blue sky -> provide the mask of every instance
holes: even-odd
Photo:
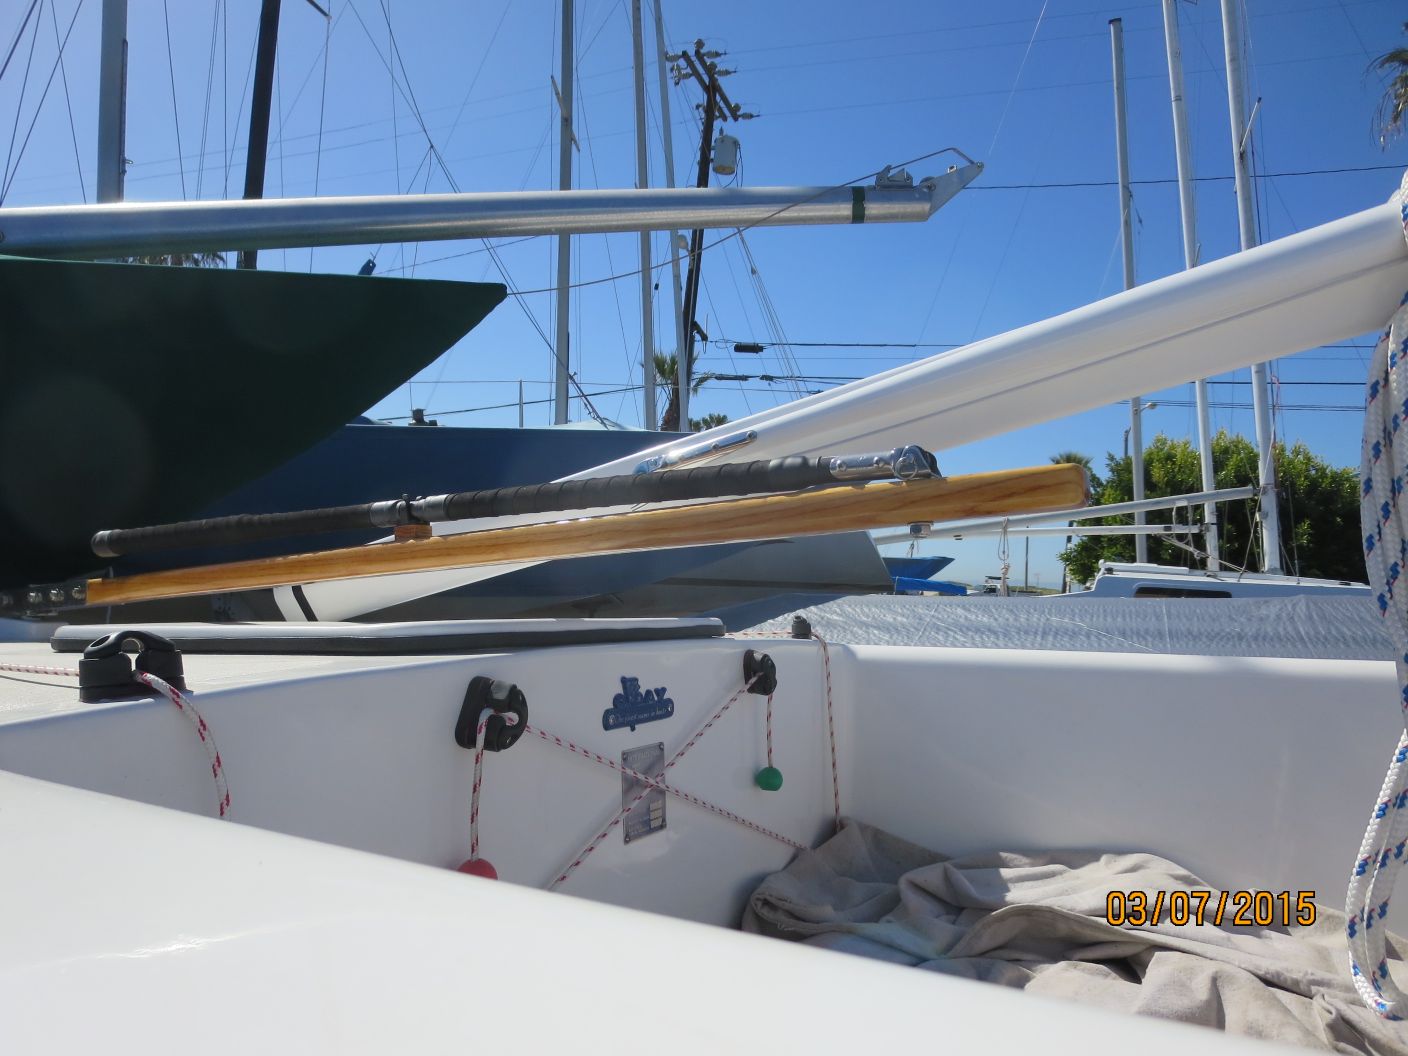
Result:
[[[716,3],[665,3],[666,38],[674,50],[700,36],[727,53],[729,93],[760,118],[740,125],[743,185],[832,184],[953,144],[987,164],[985,175],[925,225],[757,230],[719,247],[706,253],[700,321],[712,338],[700,369],[738,373],[848,379],[942,349],[803,347],[809,342],[956,345],[1096,300],[1119,290],[1118,211],[1115,172],[1108,19],[1124,18],[1132,178],[1170,181],[1175,173],[1160,4],[1068,0],[887,4],[857,21],[854,3]],[[331,24],[303,0],[284,0],[268,195],[393,193],[419,190],[548,188],[557,181],[556,132],[549,76],[557,70],[557,8],[551,3],[331,0]],[[1402,41],[1403,6],[1381,0],[1247,0],[1251,97],[1262,99],[1254,134],[1258,180],[1260,237],[1272,239],[1387,200],[1408,161],[1403,140],[1381,149],[1371,126],[1381,83],[1366,71],[1370,58]],[[128,197],[141,200],[239,195],[258,4],[191,0],[129,0]],[[37,39],[27,30],[0,85],[0,148],[6,148],[6,205],[81,201],[92,196],[99,0],[41,0]],[[502,307],[439,362],[371,410],[378,417],[406,416],[413,404],[454,425],[516,424],[517,408],[449,413],[516,401],[520,378],[530,401],[550,396],[552,296],[531,293]],[[578,0],[577,186],[621,187],[634,184],[629,25],[626,0]],[[1203,260],[1222,257],[1238,247],[1231,171],[1218,5],[1180,4]],[[577,290],[572,297],[573,367],[601,414],[634,426],[641,422],[639,281],[630,277]],[[1313,350],[1281,362],[1280,432],[1341,465],[1357,463],[1361,422],[1355,408],[1367,351],[1351,347]],[[946,473],[1042,463],[1056,450],[1119,451],[1129,411],[1113,406],[939,454]],[[261,266],[351,273],[375,252],[380,274],[501,281],[481,242],[265,252]],[[1182,268],[1176,187],[1168,182],[1135,186],[1137,278],[1144,282]],[[696,400],[695,409],[740,417],[826,383],[714,382]],[[576,239],[574,281],[630,272],[637,264],[635,235]],[[514,288],[543,291],[555,281],[552,239],[503,246],[498,254]],[[1214,380],[1214,426],[1251,433],[1247,371]],[[1191,386],[1152,396],[1145,434],[1192,435]],[[671,89],[677,175],[692,174],[698,135],[690,88]],[[995,541],[947,544],[956,578],[976,579],[997,569]],[[1032,543],[1032,571],[1047,586],[1060,577],[1054,541]],[[663,182],[659,109],[650,71],[651,182]],[[29,0],[0,3],[0,47],[9,48]],[[760,357],[732,354],[728,341],[795,342],[790,362],[774,347]],[[546,402],[527,406],[530,425],[551,420]],[[427,164],[427,132],[451,171]],[[62,67],[45,85],[71,18]],[[938,159],[911,167],[919,177],[948,163]]]

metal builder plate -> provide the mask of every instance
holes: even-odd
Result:
[[[645,784],[626,774],[622,774],[622,810],[634,805],[623,821],[624,842],[628,844],[633,841],[663,830],[666,826],[666,793],[662,790]],[[663,776],[665,758],[663,741],[624,750],[621,759],[623,768],[654,778]],[[635,802],[643,790],[645,795]]]

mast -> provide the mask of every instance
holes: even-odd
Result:
[[[97,201],[102,203],[123,201],[124,193],[125,157],[125,107],[127,52],[126,30],[127,20],[127,0],[104,0],[102,9],[99,84],[97,163]]]
[[[570,234],[559,235],[557,248],[555,371],[554,398],[554,424],[564,424],[568,422],[569,326],[570,268]],[[573,0],[562,0],[561,53],[561,82],[558,93],[560,109],[559,163],[559,191],[569,191],[572,183],[572,163],[571,152],[574,140],[572,125],[573,85]]]
[[[667,60],[660,0],[655,0],[654,6],[658,84],[660,99],[660,117],[665,159],[666,188],[674,188],[675,181],[671,123],[666,71]],[[669,248],[675,329],[675,350],[677,369],[676,381],[677,391],[686,389],[686,365],[684,361],[684,331],[680,261],[678,247],[680,237],[678,229],[670,229],[669,234]]]
[[[259,199],[263,198],[268,138],[281,0],[262,0],[247,151],[244,194],[244,199]],[[239,253],[238,268],[253,269],[257,263],[257,249],[247,249]]]
[[[1114,18],[1109,21],[1111,37],[1115,107],[1115,122],[1123,260],[1124,289],[1129,290],[1136,285],[1131,222],[1131,198],[1125,106],[1125,83],[1122,30],[1122,19]],[[1144,499],[1144,471],[1141,416],[1143,408],[1141,395],[1130,396],[1130,415],[1129,442],[1132,458],[1132,497],[1136,503]],[[1147,539],[1142,535],[1135,535],[1135,560],[1143,564],[1148,561]],[[1135,525],[1144,524],[1143,510],[1134,513]]]
[[[655,374],[653,360],[652,280],[650,232],[642,231],[639,236],[640,256],[641,318],[643,385],[642,428],[652,429],[656,422]],[[636,131],[637,189],[648,187],[646,132],[643,29],[641,0],[632,0],[631,10]]]
[[[1162,0],[1176,155],[1185,268],[1190,269],[1197,265],[1196,209],[1181,57],[1181,49],[1176,0]],[[1200,377],[1194,384],[1202,485],[1206,492],[1216,488],[1207,382]],[[1204,503],[1204,536],[1208,570],[1216,571],[1220,566],[1220,544],[1216,502]]]
[[[1258,245],[1252,201],[1248,158],[1252,131],[1245,120],[1240,33],[1241,7],[1237,0],[1221,0],[1224,47],[1241,247],[1244,251]],[[1259,508],[1263,555],[1263,572],[1281,573],[1278,498],[1274,461],[1267,363],[1260,362],[1252,365],[1252,395],[1257,445],[1259,454],[1258,471],[1262,493]]]

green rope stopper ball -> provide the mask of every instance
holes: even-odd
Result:
[[[777,791],[782,787],[783,777],[780,770],[772,766],[767,766],[758,771],[755,778],[755,782],[760,789],[766,791]]]

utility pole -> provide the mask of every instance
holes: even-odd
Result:
[[[1251,193],[1249,165],[1251,129],[1245,118],[1240,33],[1240,4],[1235,0],[1221,0],[1230,121],[1234,159],[1235,187],[1238,210],[1241,250],[1252,248],[1258,244]],[[1259,460],[1258,467],[1261,492],[1259,506],[1263,555],[1263,572],[1281,574],[1278,499],[1274,461],[1267,363],[1252,365],[1252,399]]]
[[[1185,104],[1177,0],[1162,0],[1180,202],[1185,269],[1191,269],[1198,264],[1198,248],[1196,230],[1196,212],[1190,144]],[[1202,484],[1205,491],[1216,489],[1207,381],[1200,378],[1194,383]],[[1216,502],[1206,502],[1204,506],[1204,535],[1208,569],[1214,571],[1220,568],[1220,545]]]
[[[719,82],[720,78],[735,71],[720,70],[716,61],[725,53],[714,50],[705,50],[703,39],[696,40],[693,51],[666,56],[674,65],[675,84],[691,78],[705,91],[705,101],[702,105],[702,130],[696,186],[702,188],[708,187],[715,121],[727,122],[750,119],[756,115],[740,112],[740,107],[729,99]],[[703,229],[691,231],[689,268],[684,290],[683,333],[681,349],[677,356],[677,390],[679,411],[677,428],[688,431],[688,400],[700,278]]]
[[[643,383],[642,428],[653,429],[656,423],[655,373],[653,365],[653,322],[651,254],[651,232],[643,231],[639,234],[640,257],[641,318]],[[648,187],[646,132],[643,29],[641,0],[632,0],[631,9],[636,129],[637,189]]]
[[[564,233],[558,236],[555,361],[554,424],[564,424],[568,422],[569,364],[570,235]],[[562,0],[561,83],[558,89],[560,112],[559,158],[559,190],[570,190],[572,182],[572,151],[575,141],[572,125],[573,87],[573,0]]]
[[[1111,38],[1115,105],[1115,121],[1123,261],[1124,289],[1129,290],[1136,284],[1131,222],[1132,198],[1130,184],[1125,106],[1125,81],[1121,19],[1115,18],[1109,21]],[[1135,502],[1144,499],[1144,476],[1142,430],[1142,397],[1137,395],[1130,398],[1131,425],[1129,431],[1129,440],[1132,451],[1132,497]],[[1135,536],[1136,562],[1145,563],[1148,559],[1147,540],[1141,533]],[[1144,524],[1144,513],[1134,513],[1135,525]]]
[[[660,100],[660,115],[665,161],[666,186],[672,189],[675,185],[674,164],[669,100],[666,72],[667,59],[660,0],[655,0],[654,11],[656,42],[656,62]],[[675,351],[677,367],[676,385],[681,394],[679,405],[687,421],[687,386],[680,384],[686,380],[686,371],[679,366],[685,362],[683,308],[679,246],[680,236],[678,230],[672,228],[669,232],[669,247],[675,331]],[[653,371],[653,359],[648,362],[647,370]],[[647,428],[653,428],[655,424],[648,424]]]
[[[101,19],[96,198],[101,203],[122,201],[124,197],[125,157],[125,120],[127,53],[127,0],[103,0]]]
[[[250,128],[248,141],[244,195],[244,199],[259,199],[263,197],[270,115],[272,100],[281,0],[262,0],[251,106]],[[257,249],[242,250],[238,256],[238,268],[253,269],[257,263]]]

